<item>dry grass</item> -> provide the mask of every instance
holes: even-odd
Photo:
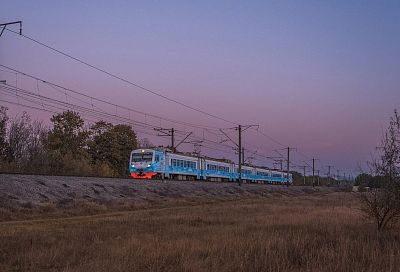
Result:
[[[49,218],[43,212],[42,219],[4,222],[0,223],[0,271],[216,271],[397,271],[400,266],[400,231],[396,230],[379,234],[374,231],[373,226],[364,222],[357,207],[358,203],[350,193],[333,193],[326,195],[299,197],[282,197],[247,199],[240,199],[210,203],[168,203],[150,208],[86,216],[82,214],[67,218]]]

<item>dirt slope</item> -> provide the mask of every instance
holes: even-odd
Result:
[[[326,193],[333,192],[334,188],[290,187],[276,185],[244,184],[240,187],[234,183],[217,183],[194,181],[176,181],[170,180],[164,181],[105,178],[83,177],[44,176],[22,175],[16,175],[0,174],[0,207],[11,206],[17,206],[29,204],[34,206],[43,203],[53,203],[67,200],[88,200],[105,202],[110,201],[125,201],[135,203],[139,203],[155,201],[162,199],[191,198],[220,198],[268,196],[298,196],[310,194]]]

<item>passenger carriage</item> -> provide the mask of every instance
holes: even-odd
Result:
[[[150,179],[165,179],[192,180],[227,181],[237,181],[239,177],[238,170],[238,166],[229,161],[195,156],[184,154],[180,154],[161,149],[138,149],[132,151],[130,159],[129,170],[133,178]],[[248,165],[243,165],[241,173],[242,180],[254,183],[267,183],[282,184],[287,182],[287,174],[283,172],[260,167],[256,167]],[[289,174],[289,182],[292,183],[292,176]]]

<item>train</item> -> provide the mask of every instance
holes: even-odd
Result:
[[[203,156],[198,156],[191,154],[179,153],[160,148],[149,149],[136,149],[131,152],[129,164],[129,171],[132,178],[137,179],[166,179],[189,180],[218,181],[236,182],[239,180],[238,165],[228,160],[216,159]],[[241,172],[241,180],[248,183],[288,184],[292,183],[292,175],[285,172],[274,169],[270,169],[266,167],[254,166],[243,164]]]

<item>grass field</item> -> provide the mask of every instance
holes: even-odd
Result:
[[[373,226],[364,221],[358,209],[358,202],[351,193],[331,193],[298,197],[264,197],[229,200],[220,200],[212,202],[165,202],[164,204],[135,210],[124,209],[120,211],[115,210],[93,215],[86,215],[88,210],[75,207],[75,215],[66,217],[53,212],[48,215],[43,211],[35,216],[36,219],[0,222],[0,271],[399,271],[400,263],[400,231],[396,229],[383,233],[376,233]]]

